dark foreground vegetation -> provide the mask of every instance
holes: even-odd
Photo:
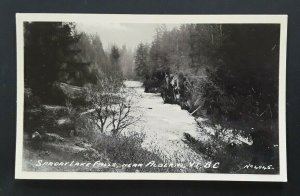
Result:
[[[271,164],[278,169],[278,89],[279,53],[279,25],[251,24],[240,25],[234,24],[188,24],[169,31],[164,25],[158,28],[154,41],[149,45],[141,43],[138,47],[136,55],[136,73],[143,79],[146,92],[155,92],[160,93],[165,103],[178,104],[197,118],[200,117],[209,119],[208,124],[213,125],[218,124],[222,127],[219,132],[216,128],[213,137],[218,138],[219,144],[223,147],[220,152],[211,153],[202,143],[186,135],[187,142],[198,151],[226,162],[228,167],[238,164],[250,163],[257,164]],[[245,147],[239,147],[233,143],[224,145],[219,137],[223,130],[232,129],[234,134],[243,129],[243,134],[252,139],[253,145]],[[199,128],[203,130],[203,123],[199,122]],[[210,144],[210,148],[214,148],[215,144]],[[228,168],[224,168],[223,172],[228,172]],[[232,146],[226,150],[226,145]]]

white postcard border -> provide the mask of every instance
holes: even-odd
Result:
[[[110,14],[76,14],[16,13],[17,66],[17,116],[16,123],[17,127],[15,171],[15,179],[57,179],[64,180],[68,179],[79,180],[186,180],[225,181],[260,181],[287,182],[286,143],[286,55],[287,33],[287,15],[150,15]],[[69,22],[100,21],[104,23],[177,23],[201,23],[206,24],[210,23],[229,24],[280,24],[280,48],[279,71],[279,145],[280,169],[279,174],[226,174],[204,173],[134,173],[80,172],[26,172],[22,170],[23,146],[23,117],[24,95],[24,53],[23,24],[24,21],[60,21]]]

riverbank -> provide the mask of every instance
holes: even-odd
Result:
[[[96,109],[91,110],[86,108],[75,109],[71,107],[55,106],[44,106],[41,114],[46,121],[41,121],[45,133],[36,131],[32,134],[24,133],[24,169],[30,171],[69,171],[120,172],[162,172],[207,173],[211,172],[216,173],[249,173],[253,172],[242,168],[253,161],[253,154],[251,150],[252,140],[241,130],[225,129],[218,124],[213,124],[207,119],[193,116],[189,111],[183,109],[177,104],[165,103],[160,93],[146,93],[142,81],[124,81],[124,95],[129,102],[123,104],[126,108],[130,108],[130,118],[137,120],[116,134],[110,131],[111,124],[107,124],[106,129],[100,130],[91,118]],[[39,161],[50,163],[63,163],[68,162],[89,163],[98,161],[104,164],[100,167],[75,167],[68,167],[64,165],[57,167],[47,164],[40,166]],[[152,167],[139,167],[134,165],[146,165],[152,163]],[[112,122],[113,116],[108,116],[107,122]],[[60,122],[55,126],[51,122]],[[116,105],[112,107],[120,107]]]

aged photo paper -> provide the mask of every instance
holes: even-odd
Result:
[[[109,14],[57,14],[17,13],[16,17],[17,63],[17,128],[15,178],[21,179],[140,180],[200,180],[239,181],[287,181],[286,146],[286,67],[287,15],[151,15]]]

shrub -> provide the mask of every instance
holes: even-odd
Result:
[[[38,108],[40,104],[40,101],[38,97],[34,95],[33,96],[32,89],[30,88],[25,88],[24,91],[24,103],[25,109],[27,109]]]
[[[142,143],[144,138],[143,135],[135,133],[135,134],[129,136],[121,135],[108,135],[99,133],[96,137],[94,143],[93,147],[99,151],[99,152],[103,153],[109,158],[110,162],[113,162],[123,164],[135,163],[138,164],[143,163],[141,164],[146,164],[154,160],[157,163],[162,163],[163,161],[158,155],[143,148]],[[167,172],[173,170],[170,168],[163,168],[145,167],[140,168],[126,168],[127,172],[139,170],[145,172]]]
[[[88,107],[91,112],[89,112],[88,116],[101,133],[106,132],[111,132],[114,134],[119,134],[123,130],[129,126],[136,123],[140,119],[130,114],[132,113],[132,98],[133,94],[127,92],[122,81],[115,78],[111,78],[107,77],[100,80],[98,84],[87,88],[86,94],[91,103]]]

